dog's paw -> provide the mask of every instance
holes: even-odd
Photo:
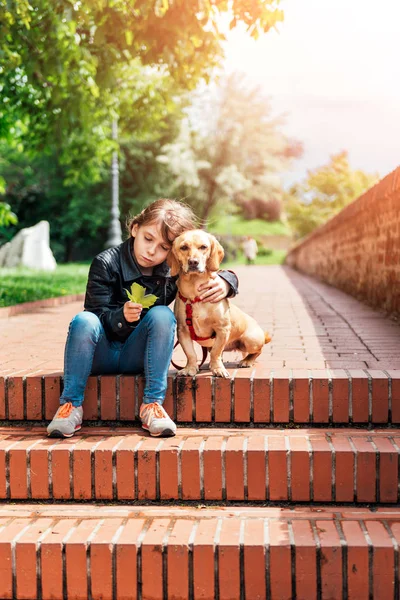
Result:
[[[187,366],[179,371],[178,372],[178,376],[195,376],[199,370],[196,365],[196,367],[191,366]]]
[[[240,361],[238,365],[239,368],[246,368],[254,366],[255,362],[256,361],[248,361],[245,359],[244,359]]]
[[[219,367],[212,369],[212,373],[214,376],[226,378],[230,378],[230,375],[226,369],[222,366],[223,367]]]

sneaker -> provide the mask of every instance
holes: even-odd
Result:
[[[49,437],[63,437],[68,438],[73,436],[75,432],[81,429],[83,410],[82,406],[76,407],[69,402],[67,402],[59,407],[53,419],[46,429]]]
[[[140,410],[140,416],[142,423],[142,428],[149,432],[151,436],[160,437],[168,437],[176,435],[176,426],[163,408],[161,404],[154,402],[147,404],[142,404]]]

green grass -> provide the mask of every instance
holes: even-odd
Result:
[[[6,269],[0,269],[0,308],[26,302],[67,295],[85,293],[89,264],[79,263],[70,263],[65,265],[58,265],[56,271],[50,272],[32,270],[24,268]],[[286,252],[282,250],[275,250],[266,256],[257,256],[254,264],[261,265],[281,264],[284,259]],[[239,253],[238,258],[234,261],[223,263],[221,268],[230,268],[236,265],[244,265],[246,261],[242,253]]]
[[[255,260],[254,264],[259,265],[269,265],[282,264],[287,253],[286,250],[272,250],[270,255],[264,256],[257,256]],[[221,268],[230,268],[236,265],[246,265],[246,260],[243,254],[239,252],[237,259],[233,261],[224,262],[221,266]]]
[[[89,268],[89,264],[77,263],[71,263],[64,265],[59,265],[54,272],[38,271],[24,268],[6,269],[0,269],[0,307],[4,307],[22,303],[54,297],[76,294],[85,292],[88,272]]]
[[[258,219],[246,220],[236,214],[232,216],[226,216],[213,220],[211,220],[207,228],[210,233],[221,235],[227,234],[241,236],[247,235],[256,236],[278,235],[291,236],[291,232],[288,226],[280,221],[268,222]]]

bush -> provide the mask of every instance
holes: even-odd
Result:
[[[271,222],[272,221],[277,221],[281,218],[282,206],[280,200],[276,198],[264,199],[255,197],[249,200],[243,200],[240,204],[243,216],[246,220],[259,219]]]

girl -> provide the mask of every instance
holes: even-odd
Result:
[[[144,372],[146,381],[140,415],[143,428],[153,436],[173,436],[176,432],[176,426],[162,407],[167,387],[167,375],[173,349],[176,320],[168,306],[176,296],[176,277],[171,277],[166,260],[174,239],[184,231],[197,228],[196,219],[190,208],[181,202],[160,198],[128,222],[129,238],[119,246],[108,249],[96,256],[91,265],[89,273],[84,306],[85,310],[74,317],[70,324],[65,351],[64,376],[64,388],[60,400],[60,406],[47,429],[49,437],[70,437],[81,428],[85,387],[90,374],[136,374]],[[201,300],[207,302],[217,302],[228,296],[234,296],[237,292],[238,282],[235,274],[229,271],[222,271],[202,287]],[[151,309],[143,309],[142,305],[129,301],[126,292],[135,281],[146,288],[146,294],[153,294],[158,297]]]

